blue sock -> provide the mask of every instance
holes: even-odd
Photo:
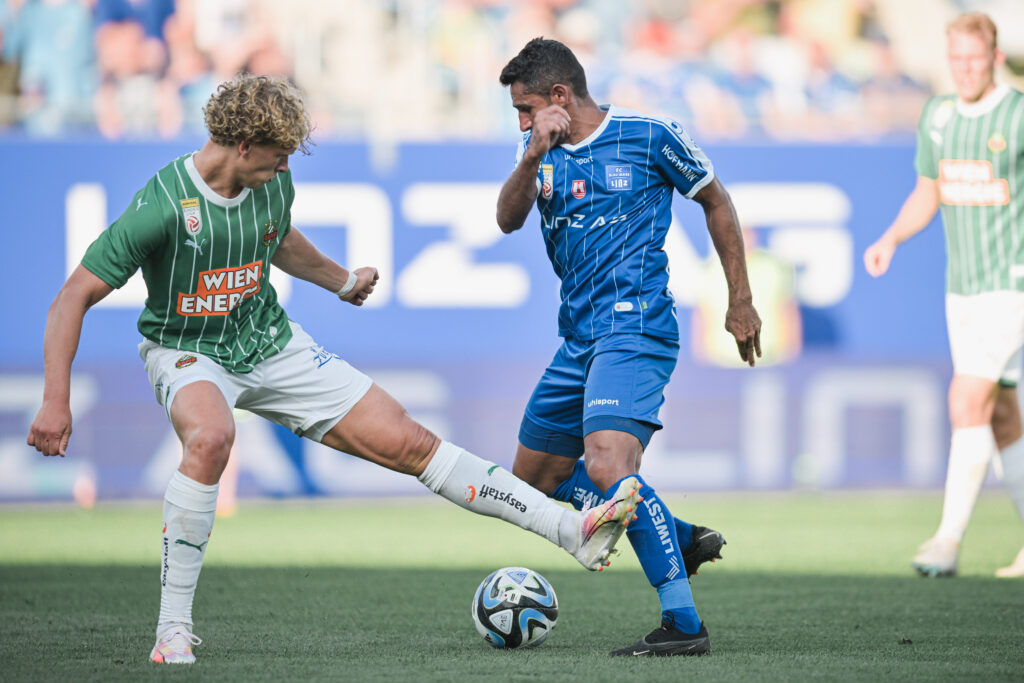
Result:
[[[658,590],[663,617],[684,633],[694,634],[700,631],[701,622],[695,608],[681,553],[675,524],[668,508],[652,488],[636,475],[641,484],[640,494],[643,500],[636,510],[637,518],[628,527],[627,536],[650,584]],[[610,495],[619,486],[617,482],[605,495]]]
[[[576,462],[572,475],[557,487],[550,497],[559,501],[571,503],[575,509],[580,510],[589,500],[593,506],[600,503],[606,499],[605,495],[589,477],[586,472],[584,461],[581,459]],[[675,518],[675,528],[679,546],[683,552],[692,545],[692,525],[678,518]]]

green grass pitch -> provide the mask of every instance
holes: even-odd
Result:
[[[91,511],[64,506],[0,506],[0,681],[272,680],[405,681],[788,681],[812,679],[846,681],[1021,681],[1024,670],[1024,579],[995,580],[993,570],[1009,562],[1024,542],[1024,532],[1006,496],[994,490],[981,498],[965,542],[958,579],[926,580],[912,575],[908,560],[937,522],[941,501],[938,494],[876,493],[670,496],[667,500],[675,513],[723,531],[727,539],[723,561],[706,566],[692,582],[696,603],[711,634],[713,653],[707,658],[611,659],[606,652],[637,639],[658,624],[658,603],[625,541],[609,570],[591,574],[541,539],[496,520],[476,517],[440,500],[242,502],[237,514],[216,521],[194,608],[197,634],[204,639],[194,667],[162,667],[148,662],[159,601],[159,504],[101,504]],[[534,651],[494,651],[477,635],[468,612],[474,589],[490,570],[521,564],[541,571],[554,585],[560,600],[559,623],[548,642]]]

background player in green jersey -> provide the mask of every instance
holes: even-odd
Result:
[[[916,163],[919,180],[890,227],[863,255],[867,272],[876,277],[886,273],[898,245],[925,228],[941,207],[947,247],[947,322],[954,372],[949,394],[949,411],[953,428],[942,518],[938,530],[913,560],[913,567],[924,576],[955,575],[960,543],[991,461],[1001,462],[1003,479],[1019,512],[1024,519],[1024,454],[1019,447],[1007,449],[1022,436],[1016,384],[1020,376],[1020,350],[1024,342],[1024,94],[995,82],[995,70],[1006,59],[996,45],[997,28],[986,14],[970,13],[959,16],[947,28],[948,56],[957,94],[934,97],[925,106],[919,122]],[[1024,576],[1024,549],[1011,565],[997,571],[998,576]]]
[[[299,93],[281,79],[245,75],[220,86],[203,111],[211,137],[200,150],[167,164],[133,199],[124,214],[92,244],[55,299],[47,319],[44,342],[45,382],[43,402],[26,440],[45,455],[66,455],[72,422],[69,401],[71,368],[86,311],[141,268],[149,293],[138,326],[145,340],[139,345],[153,389],[184,446],[181,464],[168,486],[164,502],[160,616],[151,660],[161,663],[192,663],[198,639],[192,632],[192,601],[213,525],[218,488],[235,436],[232,408],[244,408],[323,444],[417,478],[433,491],[471,511],[504,519],[538,534],[566,549],[589,570],[601,569],[639,501],[639,482],[626,482],[607,503],[583,514],[568,510],[500,468],[442,440],[411,419],[403,407],[360,372],[319,345],[285,315],[268,280],[270,264],[338,295],[343,301],[358,306],[372,293],[379,274],[374,268],[345,269],[318,251],[289,221],[293,191],[288,158],[307,143],[311,125]]]

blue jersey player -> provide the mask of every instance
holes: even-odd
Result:
[[[668,262],[663,246],[669,225],[674,190],[701,204],[728,282],[729,304],[724,327],[735,337],[741,358],[752,366],[760,352],[760,320],[752,304],[741,235],[732,203],[706,156],[676,121],[615,107],[599,107],[588,93],[584,71],[570,49],[556,41],[536,38],[503,68],[499,81],[509,89],[524,134],[513,171],[498,196],[497,223],[505,234],[520,229],[536,202],[548,256],[560,281],[559,335],[565,339],[532,394],[522,422],[513,472],[549,495],[579,507],[606,498],[624,478],[637,475],[643,452],[656,429],[665,387],[676,363],[679,346],[675,305],[668,288]],[[701,562],[718,557],[724,541],[720,533],[674,519],[653,488],[641,480],[643,503],[626,533],[651,584],[657,589],[662,607],[662,626],[631,646],[613,651],[612,655],[699,655],[711,652],[708,634],[696,611],[688,579]]]

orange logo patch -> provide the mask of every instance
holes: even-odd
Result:
[[[993,167],[990,161],[942,159],[939,163],[939,176],[938,183],[941,203],[949,205],[984,206],[1008,204],[1010,199],[1007,179],[995,177]]]
[[[226,268],[204,271],[199,274],[196,292],[191,294],[179,293],[178,297],[177,314],[185,316],[217,316],[226,315],[236,308],[244,299],[250,298],[260,291],[260,279],[263,263],[258,261],[236,268]]]

